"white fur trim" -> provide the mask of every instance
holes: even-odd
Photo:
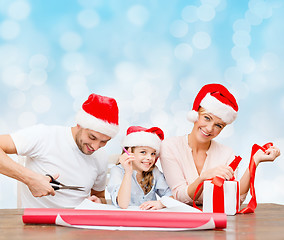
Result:
[[[141,131],[139,132],[137,132],[131,133],[124,137],[123,141],[122,142],[122,147],[126,147],[143,146],[147,146],[152,148],[156,150],[157,155],[158,155],[160,151],[160,147],[161,141],[159,137],[155,134],[147,132]]]
[[[202,100],[200,104],[200,106],[204,108],[207,111],[222,119],[225,123],[229,124],[233,122],[236,118],[237,116],[237,112],[230,106],[221,102],[217,99],[214,96],[213,98],[209,92]]]
[[[196,122],[198,119],[198,112],[197,112],[193,110],[192,110],[187,113],[187,117],[188,121],[192,122]]]
[[[85,128],[99,132],[108,136],[112,138],[118,133],[119,129],[118,125],[114,124],[111,124],[107,122],[97,118],[88,113],[81,109],[77,114],[76,117],[76,123],[80,125],[83,128]]]

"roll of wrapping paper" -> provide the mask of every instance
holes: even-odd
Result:
[[[226,228],[227,220],[226,214],[222,213],[202,213],[180,212],[170,212],[148,211],[135,211],[97,210],[88,210],[66,209],[36,208],[26,208],[22,217],[24,223],[29,224],[55,224],[57,214],[67,223],[73,225],[100,226],[112,226],[135,227],[181,228],[197,228],[202,226],[207,223],[208,223],[212,218],[215,224],[215,228],[220,229]]]

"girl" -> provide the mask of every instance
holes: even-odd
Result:
[[[161,141],[165,138],[163,132],[159,127],[153,127],[148,129],[138,126],[132,126],[127,129],[127,134],[122,143],[122,147],[126,150],[119,156],[119,164],[115,166],[111,169],[108,187],[112,202],[114,205],[124,209],[130,206],[139,206],[143,210],[155,210],[163,208],[165,206],[156,197],[157,193],[160,197],[165,196],[172,196],[171,192],[165,180],[164,176],[155,165],[159,155]]]
[[[232,168],[228,166],[231,163],[235,156],[230,148],[218,143],[214,140],[224,128],[228,124],[232,123],[235,119],[237,115],[238,107],[237,103],[233,95],[223,86],[219,84],[208,84],[203,87],[198,94],[193,104],[193,109],[188,115],[188,119],[194,123],[191,133],[185,136],[174,137],[164,140],[161,149],[161,163],[165,177],[173,193],[174,198],[182,202],[192,204],[194,194],[198,185],[205,180],[218,176],[228,180],[234,175]],[[254,159],[256,166],[261,162],[266,161],[274,161],[280,154],[278,147],[271,147],[265,152],[259,151],[254,155]],[[243,202],[249,189],[250,179],[249,169],[247,169],[240,181],[241,204]],[[200,189],[196,197],[196,204],[202,204],[203,200]]]

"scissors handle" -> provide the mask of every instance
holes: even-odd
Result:
[[[46,174],[46,176],[50,177],[51,179],[50,183],[54,183],[55,184],[65,186],[63,184],[53,178],[50,174]]]

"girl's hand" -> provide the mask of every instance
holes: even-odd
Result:
[[[226,180],[230,180],[233,177],[234,173],[233,169],[229,166],[223,165],[216,167],[208,170],[202,173],[201,173],[200,177],[202,180],[203,181],[205,180],[215,178],[213,177],[218,176]]]
[[[126,173],[132,173],[133,170],[132,163],[134,160],[135,159],[133,153],[131,153],[128,155],[127,153],[123,153],[125,154],[120,155],[119,159],[119,163],[122,165],[125,170]]]
[[[102,204],[100,203],[102,203],[101,199],[94,195],[93,195],[89,197],[88,196],[88,200],[91,200],[93,202]]]
[[[165,207],[161,202],[160,200],[156,201],[148,201],[143,203],[138,207],[142,210],[156,210],[161,209]]]
[[[269,148],[264,152],[260,150],[255,153],[254,158],[254,159],[256,166],[261,162],[270,161],[274,161],[280,154],[280,149],[274,146],[272,146]]]

